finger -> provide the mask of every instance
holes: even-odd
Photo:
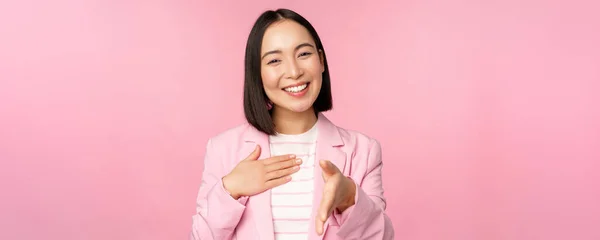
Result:
[[[316,231],[319,236],[322,235],[323,231],[324,221],[323,223],[320,219],[316,218],[318,219],[315,219],[315,225],[316,223],[315,227]]]
[[[327,192],[325,192],[322,199],[320,204],[319,209],[317,212],[317,216],[315,217],[316,231],[319,235],[323,234],[324,225],[328,218],[328,209],[332,208],[333,202],[333,196]]]
[[[249,154],[245,160],[244,158],[244,161],[248,161],[257,160],[260,156],[261,152],[261,148],[260,145],[257,144],[253,152]]]
[[[283,161],[293,159],[294,159],[297,157],[293,154],[287,154],[285,155],[275,156],[264,160],[263,162],[265,165],[269,165],[274,163]]]
[[[269,165],[266,166],[266,172],[270,172],[282,169],[290,168],[295,166],[299,166],[302,162],[302,160],[300,159],[290,159],[292,160],[288,160],[280,162],[273,163]]]
[[[319,163],[319,164],[323,171],[323,173],[327,175],[327,176],[331,176],[340,171],[339,170],[338,168],[329,161],[327,160],[321,160]]]
[[[294,167],[283,169],[267,173],[266,177],[268,181],[269,180],[275,179],[290,175],[298,171],[299,171],[300,167],[298,166],[294,166]]]
[[[316,218],[320,220],[322,223],[326,222],[329,217],[331,210],[333,207],[334,200],[335,196],[334,195],[334,191],[330,191],[326,189],[323,194],[323,195]]]
[[[291,176],[287,176],[283,177],[274,179],[271,180],[266,182],[265,185],[268,188],[266,189],[270,189],[284,184],[290,181],[291,181]]]

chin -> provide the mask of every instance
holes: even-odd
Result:
[[[291,111],[297,113],[302,113],[307,111],[311,108],[291,108],[293,109],[288,109]]]
[[[302,113],[308,111],[312,109],[312,105],[300,105],[296,106],[292,106],[288,107],[288,110],[293,111],[291,112]]]

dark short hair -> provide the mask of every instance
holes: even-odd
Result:
[[[275,126],[271,114],[272,110],[267,109],[268,98],[264,90],[261,75],[261,49],[263,37],[266,30],[273,23],[283,20],[291,20],[305,27],[311,35],[316,45],[317,50],[321,52],[323,58],[324,68],[322,75],[322,84],[321,89],[317,98],[313,104],[313,108],[316,115],[320,112],[327,111],[332,109],[332,98],[329,71],[325,51],[322,43],[314,27],[303,17],[294,11],[287,9],[278,9],[274,11],[270,10],[265,12],[260,15],[254,24],[249,35],[246,46],[245,55],[244,107],[244,111],[246,119],[250,124],[260,131],[270,135],[275,134]]]

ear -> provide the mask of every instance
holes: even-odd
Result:
[[[320,48],[319,53],[321,68],[321,69],[322,74],[325,70],[324,63],[324,54],[322,48],[321,50]]]

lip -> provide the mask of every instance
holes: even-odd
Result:
[[[299,83],[291,85],[286,86],[280,89],[282,89],[282,90],[286,88],[299,86],[310,83],[311,82],[299,82]]]
[[[282,89],[282,91],[283,91],[289,95],[293,97],[303,97],[308,91],[311,86],[310,87],[310,82],[306,82],[304,83],[288,86],[291,87],[298,86],[300,85],[307,84],[307,87],[301,91],[299,92],[294,93],[286,91]]]

